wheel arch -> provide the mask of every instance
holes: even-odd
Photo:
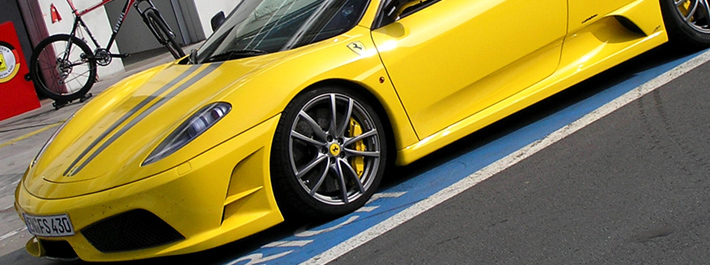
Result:
[[[380,182],[393,167],[397,154],[392,117],[388,114],[386,102],[387,96],[383,95],[378,96],[378,91],[356,81],[334,78],[321,80],[297,90],[284,102],[287,106],[281,116],[272,147],[270,169],[273,194],[284,218],[288,220],[315,220],[338,217],[355,210],[355,204],[359,209],[376,192]],[[282,126],[290,124],[291,118],[298,109],[292,107],[296,106],[300,107],[310,98],[315,95],[319,95],[320,91],[338,91],[335,93],[346,93],[350,97],[355,97],[364,105],[377,116],[384,131],[385,153],[384,161],[379,165],[382,170],[374,174],[379,175],[374,183],[374,189],[369,189],[364,193],[367,198],[356,203],[346,203],[346,205],[334,205],[326,206],[312,198],[313,195],[304,194],[302,189],[293,187],[295,178],[289,178],[290,169],[283,166],[289,163],[285,161],[283,156],[278,154],[287,148],[282,144],[287,141],[283,133],[279,131]]]
[[[300,91],[294,98],[301,94],[306,93],[312,90],[323,87],[339,87],[364,97],[375,110],[379,116],[383,125],[386,130],[386,141],[388,150],[387,167],[389,170],[394,165],[397,158],[397,137],[394,131],[392,121],[393,117],[388,111],[383,99],[377,96],[375,90],[365,85],[350,80],[340,79],[326,79],[312,84]]]

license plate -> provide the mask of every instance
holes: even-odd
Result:
[[[33,216],[25,214],[23,215],[29,232],[35,236],[50,237],[58,237],[71,236],[75,234],[73,226],[68,215],[44,216]]]

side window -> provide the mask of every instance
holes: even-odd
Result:
[[[441,0],[385,0],[379,14],[373,27],[375,29],[387,25],[424,9],[440,1]]]
[[[399,8],[398,13],[398,19],[400,19],[410,15],[419,11],[426,8],[427,7],[437,1],[433,0],[410,0],[408,1],[404,1],[405,3]]]
[[[314,39],[313,42],[325,39],[342,33],[354,27],[359,22],[369,3],[369,1],[357,0],[348,0],[343,2],[342,6],[336,6],[337,11],[334,11],[334,15],[329,19]]]

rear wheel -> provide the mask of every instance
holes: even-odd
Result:
[[[30,63],[30,71],[31,77],[36,87],[40,93],[56,101],[67,102],[81,98],[86,94],[96,81],[97,69],[96,61],[93,57],[93,53],[87,44],[74,36],[63,34],[51,36],[41,41],[33,51]]]
[[[663,12],[664,20],[670,39],[677,44],[686,45],[697,47],[705,47],[710,45],[710,2],[707,0],[661,0],[661,7]]]
[[[380,183],[385,167],[387,156],[385,130],[377,113],[364,98],[355,93],[339,88],[321,88],[301,94],[292,101],[283,113],[277,129],[272,150],[271,168],[273,187],[279,207],[287,217],[303,217],[313,219],[336,217],[353,211],[364,205],[374,193]]]

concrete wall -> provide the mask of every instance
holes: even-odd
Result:
[[[202,41],[206,39],[205,33],[203,31],[199,14],[195,5],[196,0],[170,0],[173,6],[177,19],[185,22],[179,24],[180,30],[183,33],[182,38],[183,44],[193,44]]]
[[[117,43],[122,53],[135,53],[154,49],[158,49],[163,47],[156,39],[150,31],[139,14],[133,7],[128,14],[117,38]],[[177,35],[175,40],[182,44],[180,32],[177,23],[176,17],[173,11],[170,1],[158,0],[153,1],[163,17],[171,28]],[[105,6],[106,11],[110,20],[113,23],[117,21],[125,5],[125,0],[123,1],[115,1],[111,2]],[[140,6],[144,10],[148,5],[144,3]]]
[[[13,0],[0,0],[0,6],[2,6],[3,10],[0,14],[0,24],[7,22],[12,22],[16,30],[17,35],[20,41],[21,47],[15,47],[22,49],[25,56],[25,62],[29,63],[31,54],[32,46],[29,39],[27,34],[24,34],[25,30],[25,24],[22,18],[20,8],[17,3]]]

